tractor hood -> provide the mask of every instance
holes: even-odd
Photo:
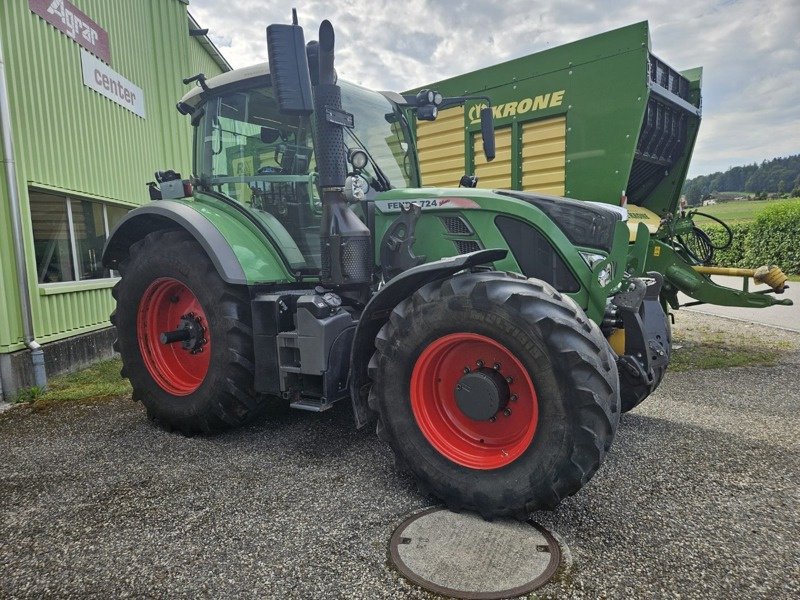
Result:
[[[559,197],[511,191],[498,190],[496,193],[528,202],[541,210],[556,224],[573,244],[577,246],[598,248],[609,252],[613,246],[616,223],[627,220],[627,212],[625,208],[599,202],[581,201]]]
[[[548,195],[504,190],[471,189],[463,188],[417,188],[397,189],[378,194],[374,201],[377,209],[383,213],[399,213],[403,205],[418,203],[423,211],[434,210],[461,210],[492,209],[500,198],[511,198],[533,206],[545,214],[573,245],[610,252],[614,244],[617,223],[628,221],[628,212],[625,208],[600,202],[578,200]]]

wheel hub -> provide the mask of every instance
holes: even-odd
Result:
[[[411,406],[417,425],[427,440],[441,455],[462,466],[478,469],[496,469],[511,464],[525,452],[535,434],[538,418],[538,403],[535,386],[521,360],[506,346],[490,337],[470,332],[458,332],[444,335],[430,342],[420,353],[411,375]]]
[[[483,367],[465,374],[459,380],[454,391],[457,406],[467,417],[479,421],[489,420],[506,407],[510,397],[509,385],[500,373],[496,370]]]
[[[174,396],[186,396],[197,390],[203,382],[209,369],[212,344],[208,321],[203,307],[195,294],[185,283],[170,277],[154,279],[142,295],[137,312],[137,332],[142,361],[153,380],[165,391]]]
[[[202,352],[207,342],[205,336],[206,328],[203,323],[202,317],[192,312],[190,312],[181,316],[178,326],[176,330],[161,333],[159,337],[162,344],[173,344],[180,341],[182,347],[193,355]]]

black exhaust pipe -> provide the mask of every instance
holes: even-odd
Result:
[[[314,90],[314,108],[316,123],[316,137],[317,165],[322,198],[323,212],[320,232],[322,261],[321,279],[323,284],[335,286],[347,286],[364,284],[371,282],[372,252],[370,231],[351,209],[343,193],[347,171],[346,147],[344,141],[342,118],[341,88],[336,84],[337,76],[334,67],[334,31],[330,21],[324,20],[320,26],[317,50],[318,82]]]

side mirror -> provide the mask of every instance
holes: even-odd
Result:
[[[290,115],[308,116],[313,113],[313,102],[309,69],[302,27],[297,25],[296,14],[293,10],[293,25],[273,24],[267,27],[267,36],[268,56],[271,79],[281,112]]]
[[[495,157],[496,148],[495,143],[495,135],[493,121],[493,115],[491,107],[485,107],[480,110],[481,132],[484,154],[487,161],[492,161]]]

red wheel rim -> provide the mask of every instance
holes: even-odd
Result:
[[[538,404],[535,388],[527,371],[514,354],[503,345],[488,337],[472,333],[456,333],[443,336],[429,344],[420,355],[413,370],[411,380],[411,404],[414,417],[424,436],[438,452],[453,462],[466,467],[485,470],[501,468],[513,462],[529,447],[534,436],[538,420]],[[498,411],[493,421],[472,419],[462,412],[456,401],[455,388],[467,369],[496,366],[506,380],[511,396],[505,408]]]
[[[205,312],[197,298],[188,286],[172,278],[159,278],[152,282],[141,298],[137,315],[137,331],[140,350],[146,368],[153,379],[165,391],[176,396],[184,396],[190,394],[199,388],[207,374],[210,362],[211,341]],[[187,314],[205,329],[204,334],[205,341],[195,354],[181,343],[163,344],[160,339],[162,333],[177,330]]]

